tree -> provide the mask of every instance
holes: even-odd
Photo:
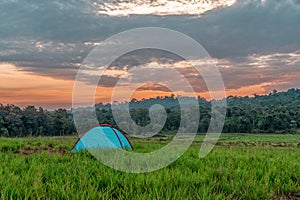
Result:
[[[6,137],[10,136],[9,135],[8,129],[4,126],[5,124],[5,123],[2,117],[0,115],[0,136]]]

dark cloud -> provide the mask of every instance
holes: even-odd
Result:
[[[13,62],[18,66],[22,66],[21,68],[19,67],[20,70],[28,72],[42,76],[52,77],[52,78],[68,80],[75,80],[78,68],[77,64],[71,63],[62,63],[48,62],[50,63],[44,62],[27,62],[21,61],[23,62]]]
[[[188,23],[182,24],[178,23],[178,29],[194,38],[204,46],[212,56],[217,58],[246,56],[253,53],[262,54],[277,52],[290,52],[300,49],[300,28],[299,24],[300,18],[300,10],[298,5],[291,1],[265,0],[267,1],[250,0],[252,1],[240,1],[235,6],[225,9],[213,11],[202,18],[196,19],[191,19]]]
[[[172,92],[171,90],[164,86],[159,84],[147,84],[137,89],[140,91],[148,90],[157,91],[168,92]]]

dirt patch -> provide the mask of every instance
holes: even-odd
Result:
[[[236,146],[253,147],[260,147],[258,146],[267,147],[296,147],[300,148],[300,142],[299,144],[295,143],[288,143],[282,142],[278,143],[264,142],[218,142],[214,145],[219,146]],[[206,144],[214,144],[212,143],[206,142]],[[199,142],[197,143],[201,143],[203,142]]]
[[[49,147],[38,148],[36,147],[24,147],[14,152],[15,154],[19,154],[28,155],[45,153],[48,154],[62,154],[62,155],[70,153],[70,150],[62,147],[60,147],[57,149]]]
[[[288,193],[290,194],[282,194],[278,195],[272,199],[276,200],[274,199],[279,200],[300,200],[300,194],[292,193]]]

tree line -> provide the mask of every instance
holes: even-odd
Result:
[[[227,98],[227,105],[226,118],[223,130],[224,133],[287,133],[296,132],[300,127],[300,89],[291,89],[284,92],[278,92],[275,90],[271,93],[267,95],[254,95],[254,97],[245,97],[231,96]],[[7,137],[44,136],[58,136],[76,134],[71,110],[59,109],[52,111],[47,110],[30,106],[23,108],[13,105],[4,105],[0,104],[0,136]],[[145,126],[150,123],[149,108],[155,104],[160,104],[164,106],[166,110],[167,116],[166,122],[162,130],[165,132],[175,133],[180,125],[181,115],[180,107],[177,98],[173,95],[169,96],[138,100],[134,99],[130,102],[124,102],[129,104],[131,119],[141,126]],[[200,97],[197,100],[199,105],[200,115],[198,133],[204,133],[207,131],[211,117],[214,116],[210,107],[211,103]],[[110,104],[100,104],[95,105],[96,113],[99,123],[108,123],[117,126],[114,120]]]
[[[9,137],[15,137],[38,136],[56,136],[67,135],[75,133],[75,127],[74,127],[71,113],[65,109],[60,109],[53,111],[48,111],[41,108],[37,108],[33,106],[28,106],[22,110],[20,107],[13,105],[0,105],[0,136]]]

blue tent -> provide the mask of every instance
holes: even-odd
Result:
[[[124,134],[120,131],[114,127],[108,124],[102,124],[90,130],[84,134],[80,136],[81,137],[77,140],[72,149],[72,153],[74,153],[82,150],[86,150],[98,148],[106,149],[113,148],[124,149],[128,149],[132,150],[133,148],[131,144]]]

